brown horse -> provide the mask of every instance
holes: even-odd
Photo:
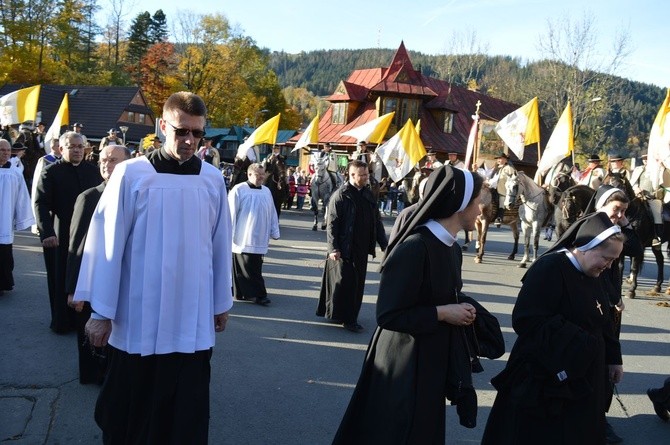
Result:
[[[495,220],[498,206],[496,200],[492,198],[492,193],[488,187],[484,186],[481,191],[481,201],[480,205],[481,215],[476,219],[475,224],[477,230],[476,255],[474,259],[475,263],[481,263],[485,251],[485,247],[488,230],[491,222]],[[514,240],[513,250],[508,257],[509,260],[514,260],[515,256],[518,251],[519,231],[519,222],[518,211],[520,203],[518,200],[511,208],[505,210],[502,223],[509,226],[511,228]]]

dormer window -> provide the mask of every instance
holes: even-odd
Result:
[[[444,113],[443,132],[448,134],[452,133],[453,128],[454,114],[454,113],[449,111],[445,111]]]
[[[342,102],[340,103],[332,103],[332,115],[331,124],[346,124],[346,107],[347,103]]]

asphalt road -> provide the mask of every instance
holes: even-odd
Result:
[[[226,331],[218,335],[212,362],[210,444],[330,444],[359,375],[366,348],[375,325],[374,311],[379,277],[377,269],[379,257],[370,263],[365,298],[359,322],[367,328],[363,334],[354,334],[314,316],[325,255],[325,231],[312,232],[310,212],[287,211],[280,218],[282,239],[273,241],[263,269],[272,304],[268,307],[236,302]],[[38,239],[27,232],[18,233],[14,244],[16,289],[0,297],[0,441],[21,444],[101,444],[101,435],[92,417],[98,387],[78,384],[76,335],[57,336],[49,331],[49,312],[44,268]],[[664,305],[666,296],[643,296],[627,302],[622,336],[625,376],[618,388],[626,411],[615,401],[609,419],[626,444],[670,444],[670,426],[657,419],[645,394],[647,387],[660,385],[666,374],[670,376],[670,308]],[[492,228],[483,264],[474,264],[472,251],[464,253],[464,291],[482,302],[501,322],[509,351],[515,339],[509,318],[524,270],[506,259],[511,247],[511,231]],[[470,430],[460,426],[454,409],[447,409],[447,444],[479,443],[495,393],[488,380],[503,368],[506,356],[496,361],[483,360],[484,372],[474,377],[480,404],[477,428]],[[649,289],[654,268],[647,262],[640,290]],[[389,231],[392,218],[384,217]],[[542,241],[541,252],[550,244]],[[667,265],[664,276],[670,276]]]

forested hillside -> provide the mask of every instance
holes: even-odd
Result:
[[[429,55],[408,51],[414,67],[425,75],[442,79],[458,85],[475,89],[486,94],[522,105],[536,95],[539,99],[541,115],[549,128],[553,128],[569,98],[572,102],[575,119],[575,130],[578,147],[583,151],[592,150],[603,152],[617,150],[634,156],[646,146],[649,132],[655,116],[665,96],[665,90],[656,86],[637,82],[606,74],[581,71],[560,62],[546,60],[527,64],[516,58],[500,56],[470,55]],[[280,85],[292,93],[297,89],[303,89],[316,96],[326,96],[332,93],[340,81],[347,79],[352,70],[388,66],[396,50],[392,49],[364,49],[360,50],[325,50],[288,54],[284,52],[273,52],[270,56],[270,67],[277,74]],[[292,103],[290,96],[287,101],[303,113],[300,104]],[[304,91],[299,101],[305,104]]]

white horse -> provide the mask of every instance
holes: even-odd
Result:
[[[523,172],[519,171],[508,179],[506,183],[506,191],[505,206],[506,208],[514,202],[518,195],[522,203],[519,208],[519,218],[522,230],[524,242],[524,255],[518,267],[525,268],[529,260],[530,254],[530,245],[531,233],[533,238],[533,245],[532,262],[537,259],[539,244],[539,240],[541,229],[546,222],[551,212],[551,207],[546,190],[537,184]]]
[[[328,168],[331,162],[337,162],[328,155],[322,157],[318,152],[312,157],[312,163],[315,170],[310,187],[310,197],[311,207],[314,214],[314,222],[312,230],[316,231],[319,223],[319,201],[322,201],[323,211],[323,221],[321,225],[322,230],[326,230],[326,222],[328,215],[328,204],[333,191],[339,186],[340,180],[337,172],[330,172]]]

